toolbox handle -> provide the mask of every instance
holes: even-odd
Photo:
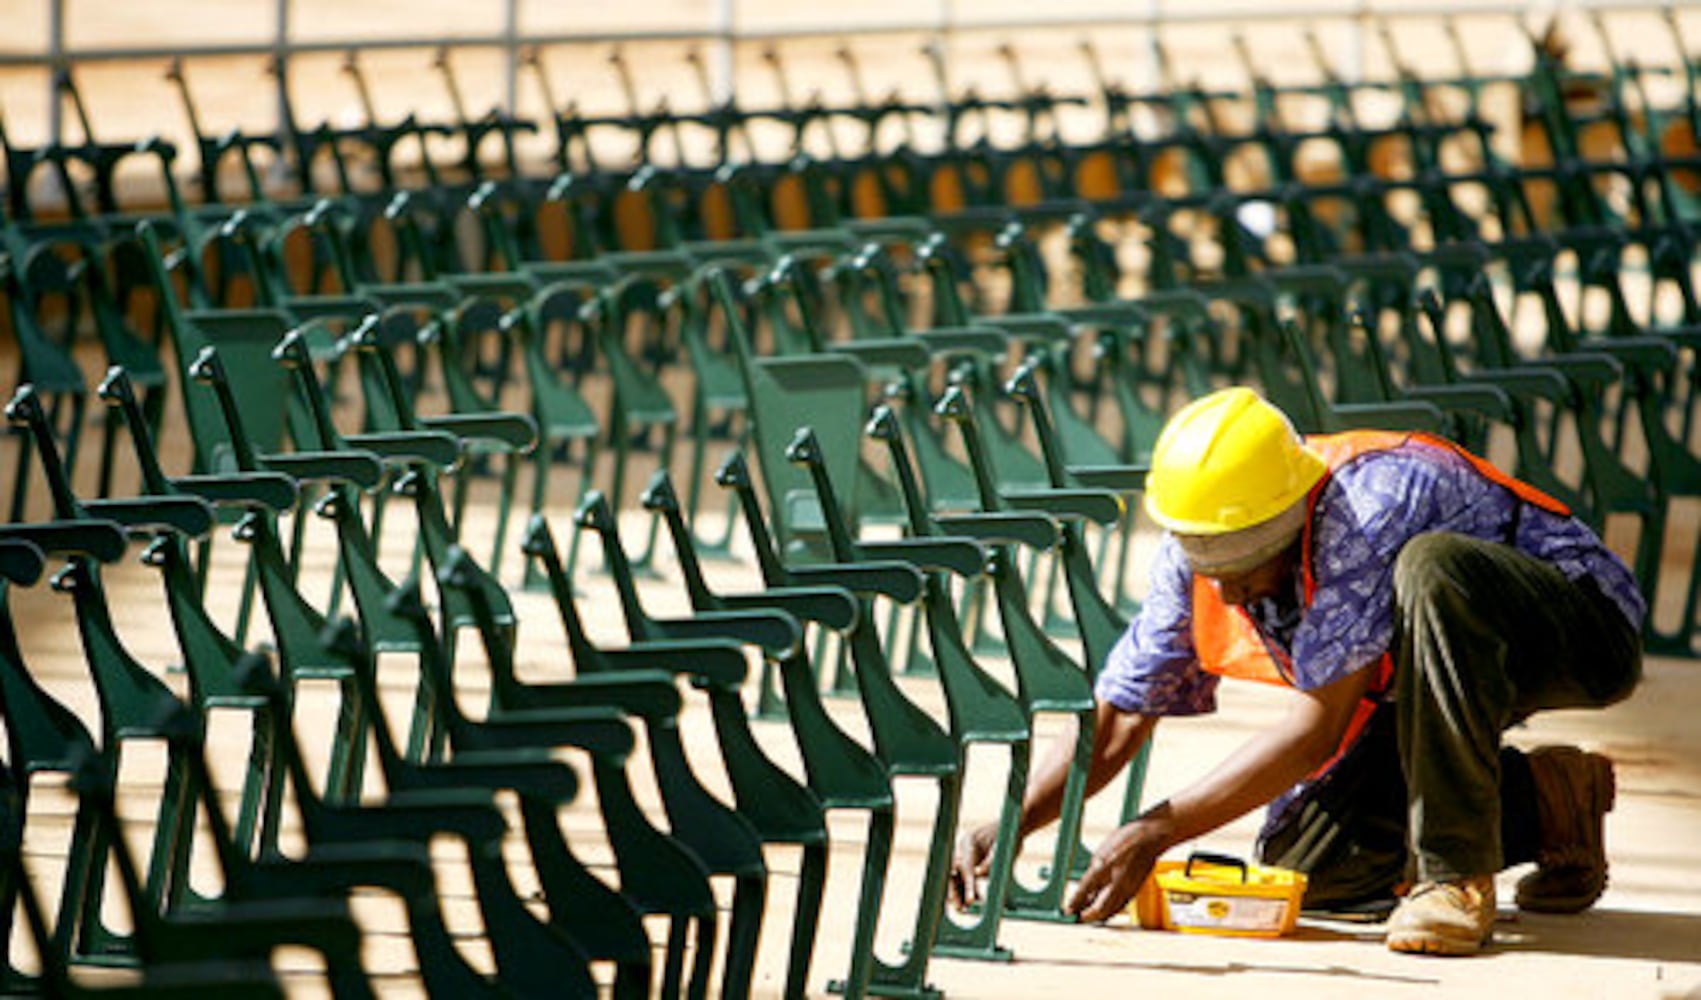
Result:
[[[1245,884],[1248,880],[1249,875],[1247,863],[1239,858],[1229,855],[1205,851],[1195,851],[1190,854],[1184,868],[1184,876],[1192,878],[1192,869],[1195,862],[1223,867],[1239,869],[1241,883]]]

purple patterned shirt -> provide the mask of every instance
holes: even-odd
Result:
[[[1310,691],[1374,663],[1388,650],[1394,630],[1393,564],[1400,549],[1417,534],[1445,531],[1503,542],[1519,501],[1511,492],[1480,475],[1465,459],[1431,446],[1409,443],[1390,450],[1366,454],[1336,470],[1319,497],[1313,516],[1316,588],[1311,605],[1301,612],[1297,569],[1291,594],[1247,608],[1268,634],[1291,651],[1296,687]],[[1112,650],[1095,686],[1098,698],[1122,710],[1154,715],[1195,715],[1214,711],[1217,677],[1199,667],[1191,639],[1191,570],[1176,540],[1165,537],[1152,566],[1149,593],[1138,616]],[[1556,566],[1570,579],[1590,577],[1638,628],[1647,609],[1630,570],[1586,524],[1525,504],[1517,521],[1515,547]]]

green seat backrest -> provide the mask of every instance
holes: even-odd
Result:
[[[786,460],[785,451],[799,428],[813,428],[832,467],[829,471],[836,482],[856,483],[867,372],[862,364],[851,357],[829,354],[771,358],[756,358],[732,295],[729,278],[716,272],[706,278],[729,327],[750,407],[751,431],[780,546],[795,553],[808,546],[800,544],[803,538],[824,531],[824,515],[809,473]],[[857,524],[855,509],[844,511],[847,525]]]
[[[234,395],[240,406],[244,432],[259,455],[283,451],[288,430],[291,398],[287,371],[273,359],[272,353],[291,325],[283,313],[271,310],[208,310],[188,312],[179,331],[178,349],[185,383],[190,381],[187,367],[204,347],[215,347]],[[205,472],[234,470],[234,447],[216,397],[208,392],[185,392],[184,397],[194,441],[197,467]]]

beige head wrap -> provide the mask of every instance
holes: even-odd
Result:
[[[1303,497],[1278,514],[1266,520],[1236,531],[1211,535],[1176,533],[1177,538],[1195,573],[1208,576],[1225,576],[1245,572],[1258,567],[1284,550],[1297,538],[1304,526],[1308,512],[1307,498]]]

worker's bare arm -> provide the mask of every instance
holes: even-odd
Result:
[[[1113,832],[1098,850],[1066,908],[1086,921],[1104,920],[1123,910],[1164,850],[1217,828],[1268,802],[1323,765],[1337,749],[1365,692],[1373,670],[1359,670],[1320,689],[1296,693],[1293,705],[1277,725],[1255,737],[1203,779]]]
[[[1123,711],[1101,700],[1096,707],[1094,740],[1087,786],[1089,797],[1107,785],[1129,762],[1151,734],[1157,718]],[[1049,743],[1043,756],[1036,761],[1024,799],[1018,832],[1018,845],[1028,835],[1058,819],[1072,761],[1078,722],[1071,717],[1065,730]],[[978,878],[987,874],[997,833],[997,824],[987,824],[972,829],[959,838],[950,883],[951,898],[955,906],[964,907],[979,902]]]

